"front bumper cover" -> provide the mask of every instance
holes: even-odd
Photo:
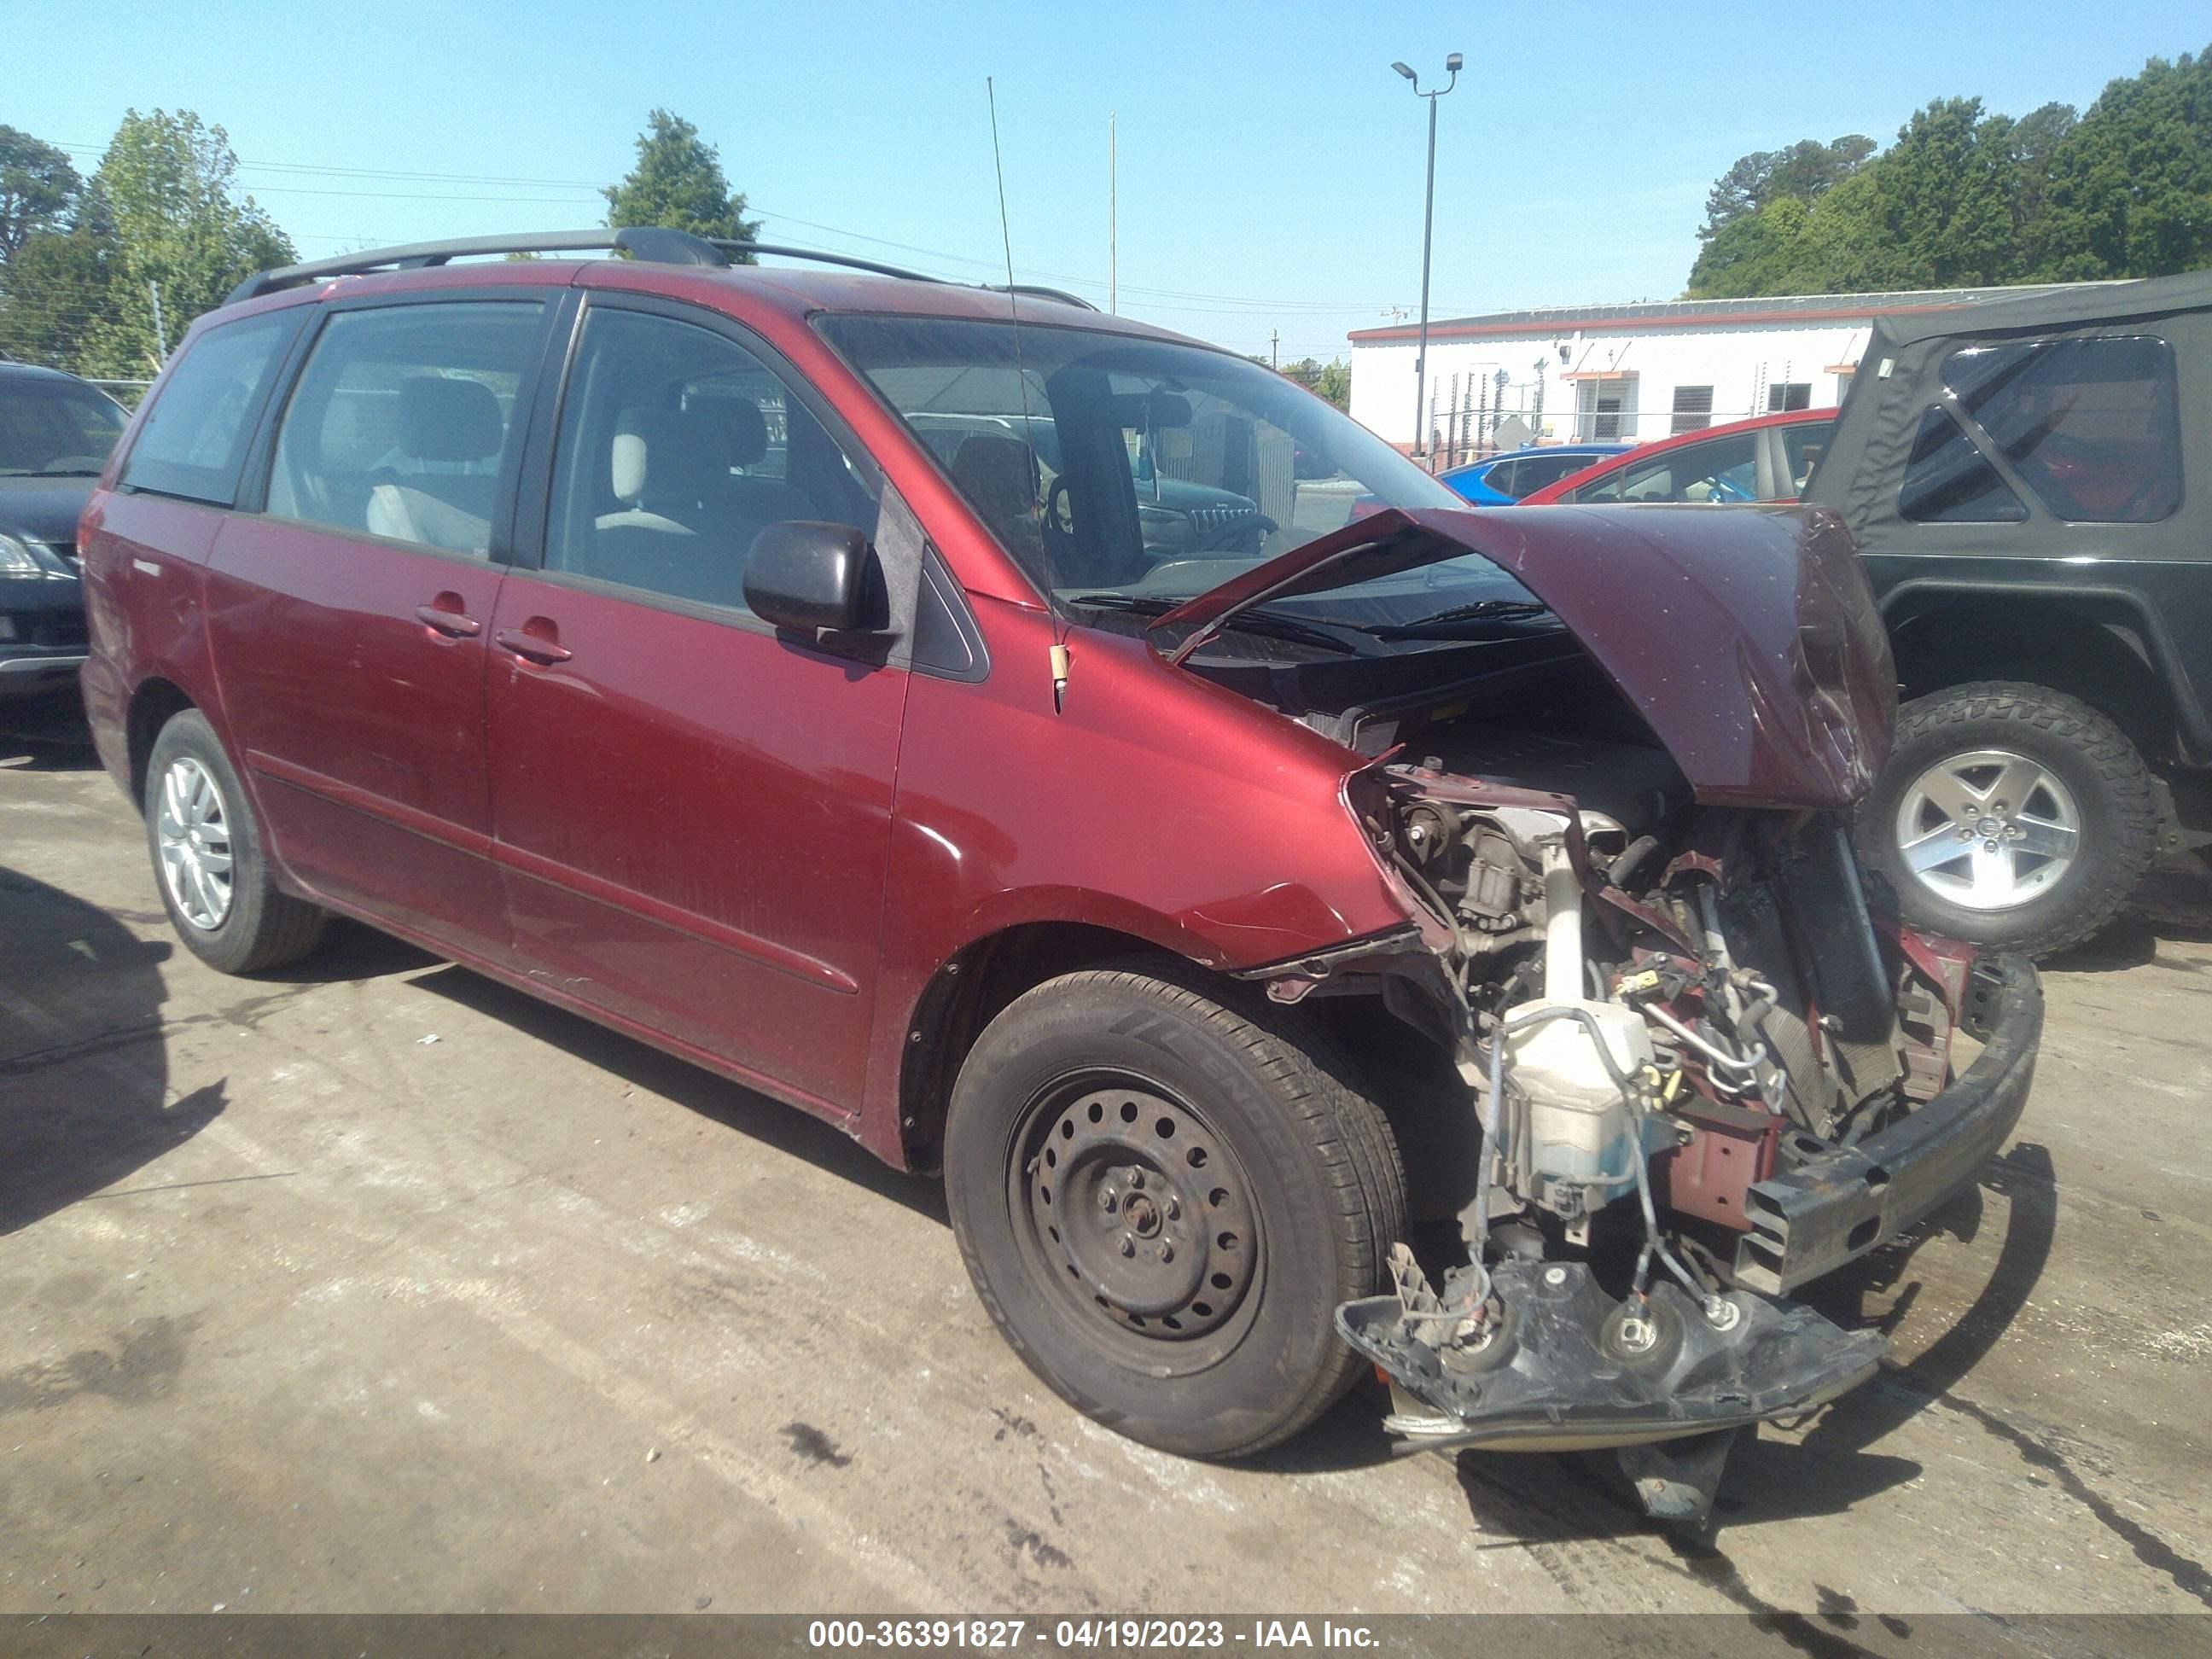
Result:
[[[1736,1285],[1781,1296],[1879,1247],[1919,1222],[1973,1176],[2002,1146],[2022,1114],[2032,1082],[2044,1013],[2037,971],[2024,955],[1981,958],[1970,976],[1964,1023],[1968,1033],[1985,1039],[1985,1048],[1966,1073],[1905,1119],[1853,1147],[1835,1149],[1748,1188],[1744,1210],[1752,1229],[1740,1241],[1734,1276]]]

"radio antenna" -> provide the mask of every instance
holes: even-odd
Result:
[[[1011,248],[1011,236],[993,77],[987,76],[986,82],[1006,276],[1010,324],[1023,416],[1024,442],[1029,449],[1031,470],[1040,465],[1031,429],[1032,417],[1027,396],[1027,382],[1020,337],[1019,303]],[[1049,648],[1054,705],[1056,714],[1063,708],[1070,662],[1065,622],[1058,604],[1048,527],[1041,511],[1037,521],[1039,554],[1044,564],[1048,611],[1051,617],[1054,641]]]

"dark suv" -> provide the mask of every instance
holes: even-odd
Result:
[[[1894,677],[1863,572],[1831,520],[1793,508],[1473,510],[1329,404],[1250,362],[1054,298],[897,277],[726,265],[723,247],[661,231],[406,247],[267,275],[192,328],[87,509],[88,703],[102,761],[143,809],[160,895],[187,946],[226,971],[265,969],[308,952],[327,912],[353,915],[830,1120],[899,1167],[939,1172],[975,1289],[1012,1345],[1065,1399],[1130,1436],[1189,1455],[1247,1454],[1300,1430],[1376,1363],[1400,1392],[1392,1426],[1430,1446],[1632,1446],[1647,1501],[1689,1512],[1709,1501],[1726,1430],[1814,1406],[1869,1376],[1883,1345],[1786,1298],[1926,1215],[2004,1141],[2027,1097],[2041,1019],[2033,969],[1918,937],[1866,902],[1842,819],[1882,758]],[[1164,546],[1147,536],[1143,458],[1266,508],[1265,543]],[[459,255],[606,247],[633,258],[447,264]]]
[[[77,519],[95,479],[122,431],[127,416],[118,404],[89,383],[57,370],[0,359],[0,701],[69,687],[85,657],[85,622],[76,547]]]
[[[1911,921],[1956,937],[2045,953],[2087,938],[2122,906],[2158,851],[2179,839],[2174,794],[2201,799],[2212,751],[2212,272],[1992,302],[1935,319],[1880,318],[1824,459],[1804,496],[1841,514],[1856,541],[1891,630],[1905,702],[1892,756],[1857,818],[1863,855],[1887,877]]]

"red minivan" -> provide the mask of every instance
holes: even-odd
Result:
[[[1144,1442],[1196,1456],[1247,1454],[1300,1430],[1375,1363],[1395,1389],[1394,1430],[1435,1446],[1632,1446],[1647,1501],[1693,1511],[1711,1497],[1713,1433],[1809,1407],[1864,1379],[1882,1346],[1787,1298],[1797,1285],[1889,1240],[1976,1175],[2022,1109],[2040,1027],[2033,969],[1906,932],[1860,882],[1842,817],[1883,758],[1894,678],[1863,574],[1832,519],[1790,508],[1473,510],[1329,405],[1253,363],[1043,292],[728,262],[740,251],[669,232],[628,231],[406,247],[265,274],[195,325],[109,463],[80,529],[93,640],[83,684],[102,761],[143,811],[159,892],[185,944],[219,969],[249,974],[306,956],[328,914],[351,915],[836,1122],[891,1164],[941,1176],[975,1288],[1023,1358],[1072,1404]],[[1240,502],[1234,545],[1147,533],[1181,499]],[[465,258],[612,249],[633,258]]]

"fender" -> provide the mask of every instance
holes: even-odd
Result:
[[[2167,620],[2138,589],[2106,584],[2052,583],[2040,580],[1914,576],[1881,592],[1877,602],[1885,623],[1895,629],[1899,612],[1910,608],[1911,601],[1930,596],[1946,598],[2002,597],[2033,600],[2073,600],[2111,604],[2126,612],[2148,653],[2148,666],[2155,673],[2172,700],[2177,722],[2194,749],[2212,748],[2212,721],[2185,671]]]

